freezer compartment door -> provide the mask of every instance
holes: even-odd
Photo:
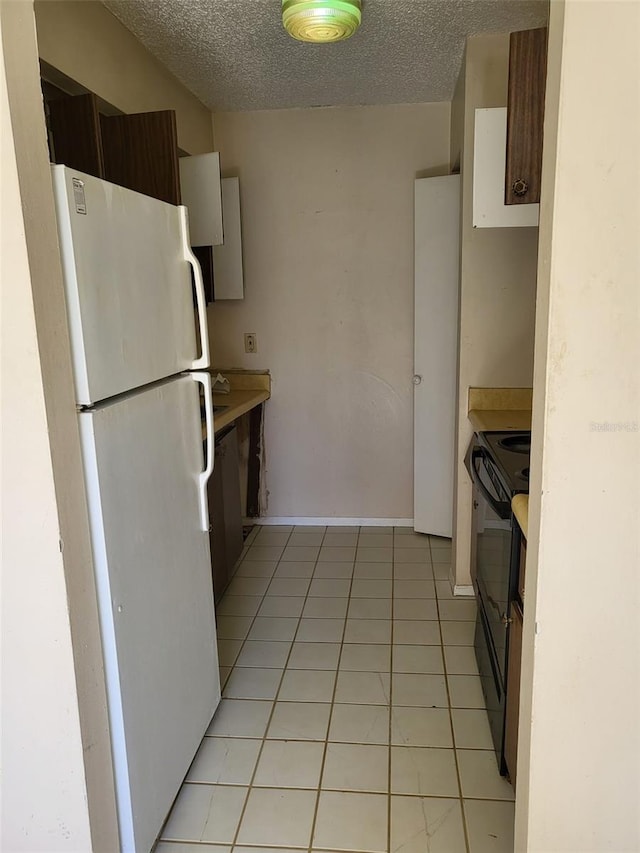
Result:
[[[122,847],[124,853],[146,853],[152,847],[218,703],[220,695],[209,543],[209,534],[202,529],[200,476],[204,466],[198,385],[190,376],[183,376],[79,414],[103,644]]]
[[[189,245],[186,210],[62,166],[52,166],[52,171],[73,359],[77,403],[88,405],[189,369],[208,367],[208,345],[206,318],[200,271]],[[192,290],[192,270],[197,285],[199,334],[196,329]]]

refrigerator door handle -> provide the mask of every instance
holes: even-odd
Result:
[[[199,496],[202,530],[208,532],[210,527],[208,506],[207,483],[214,469],[215,453],[214,422],[211,375],[207,372],[187,373],[194,381],[203,385],[204,391],[206,427],[206,447],[207,445],[205,469],[198,474]]]
[[[185,260],[191,265],[193,272],[195,287],[198,317],[201,352],[201,356],[193,361],[190,369],[196,370],[207,369],[210,365],[210,359],[208,329],[206,307],[206,298],[201,268],[191,248],[188,225],[188,212],[186,207],[183,205],[179,207],[182,240]]]

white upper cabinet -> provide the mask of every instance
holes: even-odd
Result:
[[[507,227],[534,227],[538,225],[539,215],[539,204],[535,203],[529,204],[505,205],[506,136],[507,128],[507,107],[502,108],[478,109],[475,112],[473,194],[473,226],[480,228]]]
[[[236,176],[222,179],[222,203],[224,227],[224,245],[214,247],[213,254],[214,292],[216,301],[223,299],[244,299],[244,294],[240,203],[239,180]]]
[[[191,246],[214,246],[221,245],[224,237],[219,152],[211,152],[206,154],[183,157],[179,158],[181,193],[182,202],[188,209]]]

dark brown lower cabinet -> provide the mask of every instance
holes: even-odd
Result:
[[[234,425],[216,436],[214,470],[208,486],[209,507],[211,527],[210,538],[214,599],[217,604],[233,576],[234,570],[243,548],[243,535],[238,446],[237,430]]]
[[[519,561],[518,580],[518,592],[524,607],[525,591],[525,578],[526,562],[527,544],[525,539],[523,537],[521,544]]]
[[[508,671],[506,695],[505,746],[505,759],[512,785],[516,787],[519,705],[521,674],[523,616],[519,602],[513,601],[510,606],[510,612],[508,664]]]

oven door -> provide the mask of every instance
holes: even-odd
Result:
[[[482,446],[472,445],[467,456],[466,462],[474,484],[475,544],[475,560],[474,583],[480,606],[484,612],[485,624],[501,683],[504,688],[506,672],[507,634],[507,614],[509,597],[512,538],[511,510],[509,496],[501,483],[489,456]]]

